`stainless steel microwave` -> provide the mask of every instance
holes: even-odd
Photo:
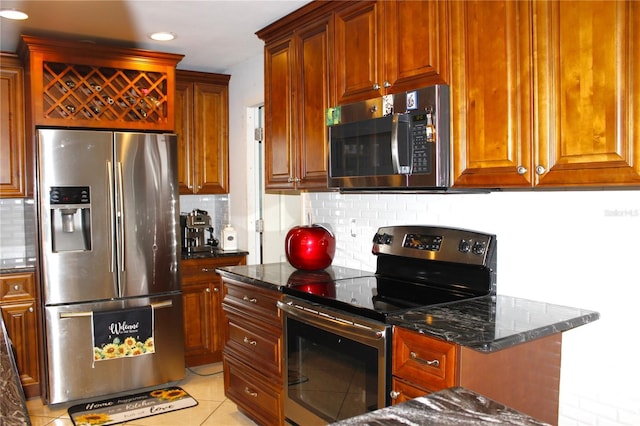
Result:
[[[445,190],[451,186],[450,129],[449,87],[445,85],[435,85],[417,90],[341,106],[328,111],[329,137],[328,186],[343,191],[382,191]]]

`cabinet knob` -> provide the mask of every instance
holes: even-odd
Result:
[[[519,175],[523,175],[527,173],[527,168],[523,166],[518,166],[517,168],[517,172]]]
[[[29,307],[28,311],[32,313],[34,312],[34,308],[33,307]]]
[[[210,288],[206,288],[205,291],[205,292],[210,293],[211,289],[210,291]]]
[[[219,292],[219,288],[217,287],[215,287],[213,291],[217,293]]]
[[[393,390],[390,393],[390,395],[391,399],[395,400],[400,396],[401,392]]]
[[[546,171],[545,167],[541,165],[538,165],[535,170],[537,175],[541,175],[545,173]]]
[[[19,285],[14,285],[14,290],[17,291],[21,288],[20,287]]]
[[[380,85],[376,83],[374,83],[372,88],[374,89],[372,90],[376,90],[376,91],[380,89]]]
[[[383,86],[384,88],[388,88],[391,87],[391,83],[387,81],[384,81]]]

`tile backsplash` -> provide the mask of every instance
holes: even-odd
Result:
[[[180,196],[180,213],[188,213],[196,209],[207,211],[212,220],[212,225],[214,229],[214,238],[220,241],[221,236],[221,232],[224,226],[229,220],[229,195],[225,194],[220,195],[184,195]]]
[[[6,268],[23,266],[24,263],[33,263],[35,259],[35,207],[32,199],[22,199],[24,198],[12,199],[2,198],[0,201],[0,266]]]

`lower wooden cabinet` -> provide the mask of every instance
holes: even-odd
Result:
[[[200,259],[190,259],[182,261],[182,275],[185,357],[185,363],[188,367],[222,361],[222,322],[221,318],[222,282],[221,277],[214,271],[217,267],[238,265],[246,263],[246,256],[227,256],[223,257]]]
[[[18,370],[26,398],[31,398],[40,394],[39,356],[37,306],[35,294],[35,275],[31,272],[23,273],[0,275],[0,309],[8,334],[14,347]]]
[[[393,336],[392,383],[391,395],[394,405],[413,398],[454,386],[461,386],[486,396],[542,421],[554,424],[558,423],[561,339],[561,333],[537,339],[491,353],[485,353],[430,337],[394,326]]]
[[[223,281],[224,285],[223,310],[224,332],[224,377],[225,395],[235,403],[241,411],[261,425],[284,425],[284,409],[283,404],[284,392],[282,374],[282,354],[283,346],[282,319],[276,304],[283,294],[279,292],[236,281],[225,277]]]

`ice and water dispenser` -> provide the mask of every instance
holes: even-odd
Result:
[[[58,186],[50,188],[50,206],[51,236],[52,252],[73,251],[87,251],[91,250],[91,221],[90,190],[88,186]]]

